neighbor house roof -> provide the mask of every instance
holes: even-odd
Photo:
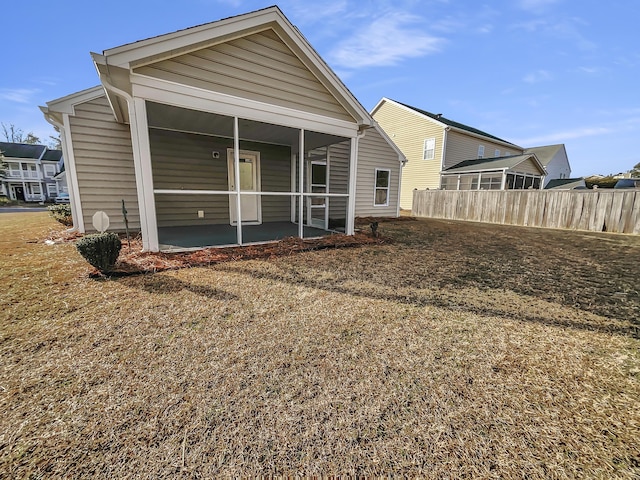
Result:
[[[557,144],[553,145],[534,147],[526,149],[524,153],[535,153],[538,158],[543,165],[546,166],[551,162],[559,150],[565,148],[564,144]]]
[[[40,145],[5,142],[0,142],[0,152],[6,157],[30,159],[39,159],[47,148],[46,146]]]
[[[42,160],[49,161],[55,161],[55,162],[59,161],[62,157],[62,151],[60,150],[56,150],[46,149],[46,150],[43,156],[42,155]]]
[[[506,144],[519,148],[517,145],[478,129],[452,120],[445,117],[440,114],[435,114],[395,100],[389,99],[385,99],[396,103],[416,112],[420,114],[428,117],[447,126],[464,131]]]
[[[568,190],[573,189],[577,187],[586,187],[586,183],[584,178],[569,178],[567,179],[554,179],[550,180],[544,188],[549,189]]]
[[[443,170],[442,174],[487,171],[491,171],[509,169],[513,168],[529,159],[533,159],[540,169],[541,173],[545,171],[535,154],[530,153],[528,154],[507,156],[491,158],[466,160]]]

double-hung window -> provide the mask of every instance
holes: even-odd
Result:
[[[484,145],[479,145],[478,148],[478,153],[477,158],[481,159],[484,158]]]
[[[374,202],[374,206],[389,206],[390,186],[390,173],[391,173],[389,169],[375,169],[375,185]]]
[[[435,138],[428,138],[430,139],[425,139],[424,143],[423,152],[423,160],[431,160],[435,158]]]

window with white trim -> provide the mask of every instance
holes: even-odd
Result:
[[[374,206],[389,206],[390,186],[390,177],[391,171],[388,169],[375,169],[375,183],[374,202]]]
[[[500,151],[499,149],[495,149],[494,154],[494,156],[495,158],[500,157]]]
[[[478,148],[478,153],[477,158],[484,158],[484,145],[479,145]]]
[[[56,197],[58,193],[56,184],[46,184],[47,190],[47,196],[50,197]]]
[[[424,139],[423,154],[423,160],[431,160],[435,158],[435,146],[436,142],[435,138]]]
[[[52,178],[55,176],[56,172],[56,166],[51,164],[45,164],[43,165],[44,169],[44,174],[46,178]]]

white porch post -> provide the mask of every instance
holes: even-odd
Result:
[[[358,141],[360,134],[356,136],[351,138],[350,164],[349,165],[349,190],[346,224],[345,234],[349,235],[354,235],[355,210],[355,206],[357,167]]]
[[[143,251],[159,252],[159,245],[152,172],[148,124],[145,99],[140,98],[127,99],[129,110],[135,174],[143,244]]]
[[[296,186],[295,177],[296,179],[296,161],[295,154],[292,154],[291,156],[290,177],[291,175],[290,184],[290,189],[292,193],[295,192]],[[290,199],[291,219],[291,223],[295,223],[296,214],[296,210],[295,205],[297,196],[291,194]]]
[[[235,180],[236,202],[237,237],[237,243],[241,246],[243,242],[242,219],[240,189],[240,172],[239,161],[240,157],[239,134],[239,124],[238,117],[234,117],[234,176]]]
[[[303,219],[304,213],[304,198],[303,194],[304,190],[304,165],[305,161],[304,154],[304,140],[305,130],[300,128],[299,135],[299,152],[298,156],[299,166],[299,180],[298,185],[299,191],[298,200],[298,236],[303,239],[304,229]]]

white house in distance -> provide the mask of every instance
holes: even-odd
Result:
[[[477,189],[541,189],[552,178],[569,178],[570,168],[564,145],[557,145],[527,149],[481,130],[450,119],[441,114],[436,114],[387,98],[382,98],[371,112],[373,117],[407,157],[408,162],[403,174],[401,189],[401,208],[411,209],[414,189],[452,189],[456,190]]]
[[[3,155],[7,168],[6,173],[0,184],[0,194],[14,201],[37,202],[54,201],[60,192],[55,178],[60,172],[60,166],[62,162],[62,151],[51,149],[43,145],[37,145],[6,142],[0,142],[0,151]]]
[[[61,130],[75,228],[82,232],[92,231],[91,219],[96,211],[106,211],[115,230],[124,229],[123,201],[131,228],[140,228],[145,250],[156,251],[234,245],[278,240],[286,236],[317,237],[337,231],[352,235],[356,216],[398,216],[399,184],[405,157],[329,67],[276,6],[116,47],[92,56],[101,85],[49,102],[41,109],[48,121]]]

